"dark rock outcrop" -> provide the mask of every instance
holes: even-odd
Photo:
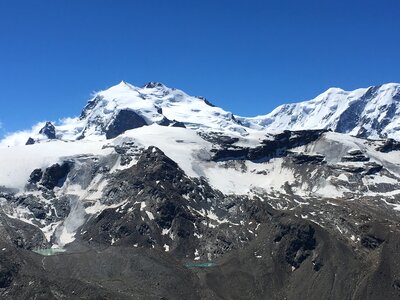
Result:
[[[239,141],[239,138],[226,135],[224,135],[218,132],[204,133],[200,132],[199,134],[203,139],[216,145],[218,145],[224,148],[232,147],[233,144]],[[239,149],[239,147],[234,147],[234,149]]]
[[[158,125],[163,126],[170,126],[171,122],[168,118],[164,117],[163,116],[162,120],[157,123]]]
[[[42,134],[46,136],[47,138],[52,139],[56,139],[56,131],[54,125],[50,122],[46,122],[45,126],[44,127],[40,129],[39,134]]]
[[[35,144],[35,140],[32,138],[30,136],[25,144],[26,145],[31,145]]]
[[[95,108],[98,103],[103,100],[103,97],[101,96],[96,96],[96,97],[87,103],[87,104],[82,111],[80,117],[78,117],[82,120],[87,117],[90,111],[94,108]]]
[[[17,198],[16,201],[18,204],[28,208],[32,213],[35,218],[41,220],[45,219],[47,211],[46,210],[43,205],[35,196],[31,195],[24,195]]]
[[[370,160],[370,158],[364,154],[361,150],[358,149],[348,150],[348,155],[342,157],[341,160],[343,162],[365,162]]]
[[[279,134],[273,136],[273,139],[267,139],[262,141],[261,145],[253,148],[239,147],[225,147],[222,149],[214,149],[212,160],[217,161],[221,161],[235,159],[244,159],[254,161],[265,161],[275,157],[282,157],[288,155],[288,150],[297,147],[307,144],[318,139],[323,133],[327,132],[327,130],[303,130],[299,131],[285,131]]]
[[[342,133],[347,133],[354,129],[358,124],[362,124],[365,122],[361,118],[362,113],[367,105],[369,100],[374,96],[380,87],[381,86],[375,86],[369,88],[365,94],[356,101],[353,101],[345,111],[341,114],[336,126],[335,131]],[[358,137],[365,137],[369,133],[362,126],[360,130],[357,134]]]
[[[170,125],[172,127],[177,127],[186,128],[185,124],[182,122],[178,122],[180,121],[173,120]]]
[[[195,97],[202,100],[203,100],[205,104],[206,104],[211,107],[216,107],[216,106],[205,98],[206,97],[200,96]]]
[[[30,175],[28,182],[34,184],[38,183],[42,178],[43,174],[43,171],[40,169],[35,169],[35,171],[34,169]]]
[[[290,157],[295,164],[304,164],[308,163],[313,164],[319,164],[323,162],[324,162],[325,158],[323,155],[317,155],[319,154],[314,155],[310,155],[302,153],[290,153]]]
[[[365,165],[366,168],[365,175],[371,175],[375,174],[379,172],[383,169],[383,166],[375,162],[370,162],[366,164]]]
[[[165,85],[159,82],[150,82],[146,83],[143,87],[144,88],[150,88],[165,87]]]
[[[40,183],[45,187],[50,190],[57,186],[60,187],[62,186],[72,166],[72,162],[66,161],[61,164],[61,165],[57,163],[47,168],[46,169],[43,174],[42,179]]]
[[[143,117],[142,117],[134,111],[130,110],[121,110],[117,115],[111,124],[107,127],[106,132],[106,138],[109,139],[114,138],[121,134],[127,130],[138,128],[147,125],[147,124]]]
[[[379,247],[384,241],[379,238],[376,237],[371,235],[363,235],[361,239],[361,244],[365,247],[369,249],[375,249]]]
[[[387,153],[393,151],[400,151],[400,142],[397,141],[393,139],[387,139],[382,146],[377,147],[377,150],[381,152]]]
[[[342,162],[362,162],[369,161],[370,159],[370,158],[363,154],[359,154],[361,155],[353,155],[343,156],[341,159]]]
[[[21,249],[31,250],[37,248],[46,247],[48,244],[46,239],[44,235],[41,230],[37,227],[26,222],[21,221],[17,219],[10,218],[4,214],[0,212],[0,236],[3,240],[6,238],[14,247]],[[0,266],[1,264],[1,258],[0,260]]]

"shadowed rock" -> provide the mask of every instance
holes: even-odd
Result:
[[[135,112],[131,110],[121,110],[117,115],[113,121],[108,127],[106,131],[106,138],[109,139],[114,138],[121,134],[127,130],[138,128],[147,125],[146,121],[140,115]]]
[[[32,138],[30,136],[25,144],[26,145],[30,145],[35,144],[35,140]]]
[[[34,170],[33,170],[28,181],[30,183],[34,184],[38,183],[41,179],[43,175],[43,171],[39,168]]]
[[[45,187],[49,189],[52,189],[57,186],[60,187],[62,186],[71,168],[71,162],[63,162],[61,165],[57,163],[53,165],[46,169],[43,175],[41,182],[41,184]]]
[[[56,131],[54,125],[50,122],[46,122],[45,126],[44,127],[40,129],[39,134],[42,134],[46,136],[47,138],[52,139],[56,139]]]
[[[376,149],[377,150],[381,152],[387,153],[393,151],[399,151],[400,149],[400,142],[397,141],[393,139],[387,139],[384,144]]]
[[[286,131],[283,132],[274,136],[274,139],[262,141],[261,145],[253,148],[243,147],[225,147],[222,149],[213,149],[214,154],[212,160],[217,161],[221,161],[233,159],[244,159],[253,161],[268,160],[274,157],[282,157],[288,155],[288,150],[297,147],[304,145],[316,140],[324,133],[329,130],[312,130]]]

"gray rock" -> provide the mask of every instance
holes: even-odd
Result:
[[[72,165],[72,162],[66,161],[61,164],[61,165],[57,163],[47,168],[46,169],[43,174],[40,184],[50,190],[57,186],[60,187],[62,186],[66,178],[66,177],[70,170]]]
[[[106,138],[109,139],[114,138],[127,130],[141,127],[147,125],[146,121],[140,115],[135,112],[131,110],[121,110],[117,115],[113,121],[106,130]]]
[[[35,140],[32,138],[30,136],[25,144],[26,145],[31,145],[35,144]]]
[[[54,125],[50,122],[46,122],[45,126],[44,127],[40,129],[39,134],[42,134],[46,136],[47,138],[52,139],[56,139],[56,131]]]

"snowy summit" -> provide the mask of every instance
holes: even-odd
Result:
[[[8,146],[39,142],[50,139],[69,140],[97,140],[113,138],[127,130],[153,124],[164,126],[178,126],[203,131],[215,131],[245,135],[255,131],[271,131],[313,129],[327,129],[359,137],[400,139],[400,84],[392,83],[355,90],[350,92],[337,88],[332,88],[313,99],[308,101],[283,105],[266,115],[250,118],[236,116],[231,113],[213,105],[202,97],[191,96],[180,90],[167,87],[161,83],[151,82],[142,87],[136,87],[124,81],[104,91],[97,92],[84,108],[79,117],[65,119],[58,123],[39,123],[30,130],[8,135],[0,144],[4,146]]]

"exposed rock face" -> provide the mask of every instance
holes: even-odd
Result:
[[[41,184],[45,187],[50,190],[57,186],[60,187],[62,186],[71,167],[71,162],[66,161],[61,164],[61,165],[57,163],[51,166],[45,170],[42,177]],[[33,174],[30,176],[37,177],[35,176],[37,175]],[[34,173],[39,173],[35,169]]]
[[[113,122],[109,125],[106,131],[106,138],[109,139],[113,138],[119,135],[127,130],[141,127],[147,125],[146,121],[139,115],[135,112],[131,110],[121,110],[115,118]]]
[[[35,197],[31,195],[26,195],[28,196],[21,196],[16,199],[16,201],[18,204],[23,206],[29,209],[33,214],[36,219],[41,220],[45,219],[46,217],[46,211],[44,208],[43,204]]]
[[[395,151],[399,151],[400,149],[400,142],[397,141],[393,139],[387,139],[381,147],[380,145],[377,149],[378,151],[387,153],[388,152]]]
[[[39,134],[43,134],[44,135],[49,139],[56,139],[56,130],[54,126],[51,122],[46,122],[45,126],[44,127],[40,129]]]
[[[380,87],[372,87],[357,101],[353,101],[345,111],[341,115],[336,126],[335,132],[336,131],[344,133],[347,133],[357,127],[360,122],[362,113],[367,105],[369,100],[377,91]],[[368,133],[364,130],[360,129],[358,136],[366,137],[364,135]]]
[[[33,138],[29,137],[25,145],[30,145],[35,144],[35,140]]]
[[[172,123],[171,122],[168,118],[164,117],[163,117],[161,121],[158,122],[158,125],[164,126],[168,126]]]
[[[366,235],[361,238],[361,244],[365,247],[369,249],[375,249],[379,247],[384,241],[376,237],[370,235]]]
[[[150,88],[148,89],[155,88],[160,87],[162,87],[160,88],[165,87],[162,83],[158,82],[149,82],[142,87],[144,88]]]
[[[157,148],[151,147],[143,152],[136,165],[121,172],[110,184],[106,192],[108,202],[113,203],[123,198],[129,201],[120,211],[124,211],[123,217],[112,209],[106,209],[97,217],[93,219],[81,230],[85,232],[83,238],[95,242],[108,244],[113,239],[117,245],[129,245],[136,244],[141,247],[151,248],[168,245],[169,252],[178,257],[194,257],[197,248],[200,256],[206,254],[208,247],[215,247],[215,245],[199,245],[195,234],[204,234],[207,230],[207,224],[214,221],[207,218],[207,212],[211,213],[210,208],[214,210],[213,214],[226,215],[227,211],[225,205],[233,200],[214,190],[204,181],[193,180],[187,177],[178,165]],[[224,250],[216,248],[212,256],[216,256]],[[218,239],[231,239],[221,232]],[[204,211],[205,215],[203,215],[195,211]],[[209,233],[213,235],[217,233]]]
[[[96,105],[103,100],[103,97],[101,96],[96,96],[96,97],[89,101],[82,111],[80,117],[79,116],[80,120],[81,120],[85,119],[93,108],[95,108]]]
[[[48,244],[45,237],[41,231],[35,226],[19,220],[10,218],[3,213],[0,213],[0,233],[1,237],[5,239],[13,245],[12,249],[14,247],[21,249],[31,250],[37,248],[46,247]],[[12,250],[7,248],[6,248],[6,250]],[[0,262],[1,265],[1,259]]]
[[[171,122],[170,126],[175,127],[177,127],[186,128],[186,127],[183,122],[175,121],[175,120]]]
[[[36,184],[37,183],[41,180],[43,175],[43,171],[40,169],[37,169],[33,170],[28,181],[30,183]]]
[[[275,135],[272,140],[264,140],[261,145],[253,148],[246,148],[242,147],[238,148],[228,146],[222,149],[215,149],[214,151],[213,160],[218,161],[237,159],[245,159],[254,161],[261,160],[268,160],[274,157],[278,157],[287,156],[287,150],[307,144],[318,139],[326,130],[305,130],[303,131],[284,131],[283,133]],[[227,144],[223,139],[221,143],[230,145],[236,141],[231,139]]]
[[[372,162],[364,165],[368,168],[365,170],[365,174],[367,175],[371,175],[375,174],[379,172],[383,169],[383,166],[378,164],[379,163]]]
[[[323,155],[309,155],[302,153],[292,153],[294,154],[290,154],[290,155],[292,159],[295,164],[304,164],[306,163],[319,164],[323,162],[325,158]]]
[[[362,154],[356,154],[358,155],[353,155],[343,156],[342,159],[343,162],[351,162],[349,161],[356,162],[360,162],[369,161],[369,157],[366,156]]]

